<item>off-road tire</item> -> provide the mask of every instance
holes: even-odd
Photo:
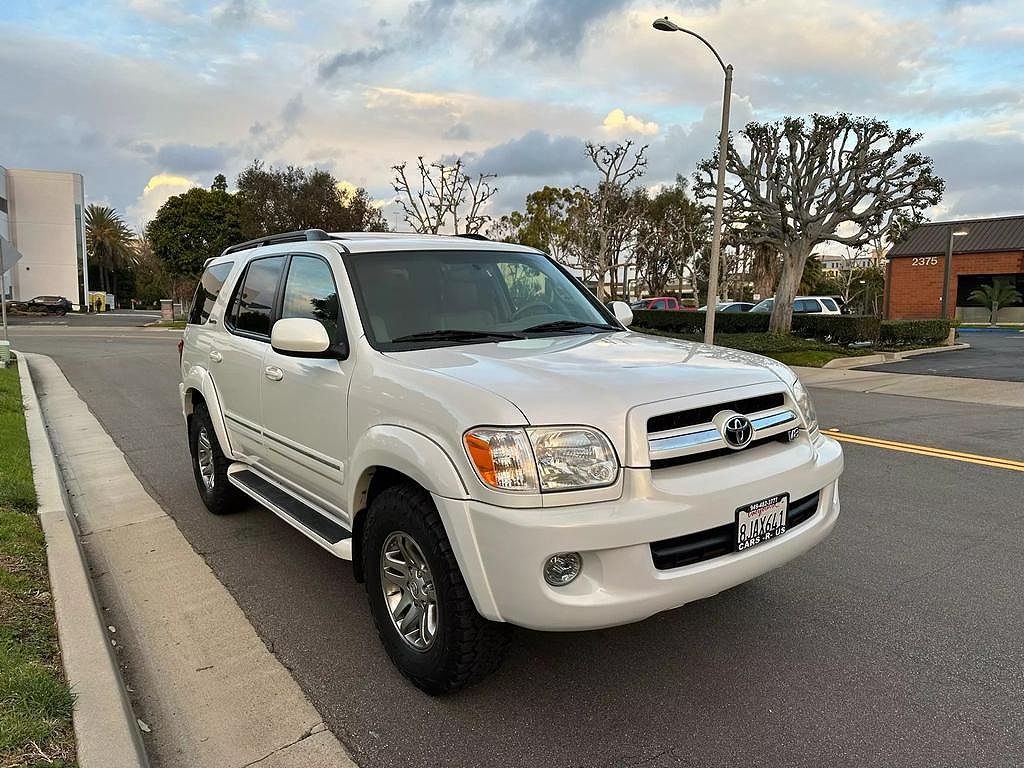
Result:
[[[196,405],[190,420],[189,442],[194,478],[200,495],[206,507],[211,513],[219,515],[235,512],[240,508],[241,494],[228,480],[227,470],[231,462],[224,454],[220,446],[208,412],[202,403]],[[198,446],[200,438],[204,433],[208,437],[212,451],[213,483],[212,488],[208,488],[201,473]]]
[[[414,685],[432,696],[452,693],[481,680],[500,665],[508,642],[508,625],[487,621],[476,611],[436,508],[428,493],[415,484],[407,483],[386,488],[371,503],[364,532],[363,561],[366,588],[372,615],[382,642],[391,660]],[[383,591],[381,569],[381,551],[389,535],[400,531],[414,539],[427,561],[434,582],[438,611],[437,630],[432,644],[426,651],[418,651],[409,646],[395,627]]]

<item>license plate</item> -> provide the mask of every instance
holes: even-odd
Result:
[[[786,532],[786,520],[789,497],[788,493],[773,496],[741,507],[736,510],[736,551],[743,551],[774,538]]]

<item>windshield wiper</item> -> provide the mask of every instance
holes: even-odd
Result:
[[[569,320],[557,320],[528,327],[522,330],[521,333],[556,331],[564,330],[568,331],[586,328],[593,328],[605,331],[618,331],[622,329],[605,323],[594,323]]]
[[[521,340],[525,337],[519,334],[491,331],[452,329],[436,329],[402,336],[391,339],[391,343],[402,342],[429,341],[437,340],[442,341],[466,341],[491,339],[504,340]]]

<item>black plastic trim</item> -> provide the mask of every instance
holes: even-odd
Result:
[[[650,547],[655,568],[659,570],[667,570],[686,566],[732,553],[735,547],[736,531],[736,523],[734,522],[686,535],[650,543]],[[816,492],[790,503],[787,510],[787,532],[811,518],[818,509],[821,491]]]

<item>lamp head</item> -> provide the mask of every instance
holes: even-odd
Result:
[[[669,20],[667,16],[662,18],[657,19],[653,22],[653,26],[656,30],[670,32],[680,31],[681,29],[679,26]]]

